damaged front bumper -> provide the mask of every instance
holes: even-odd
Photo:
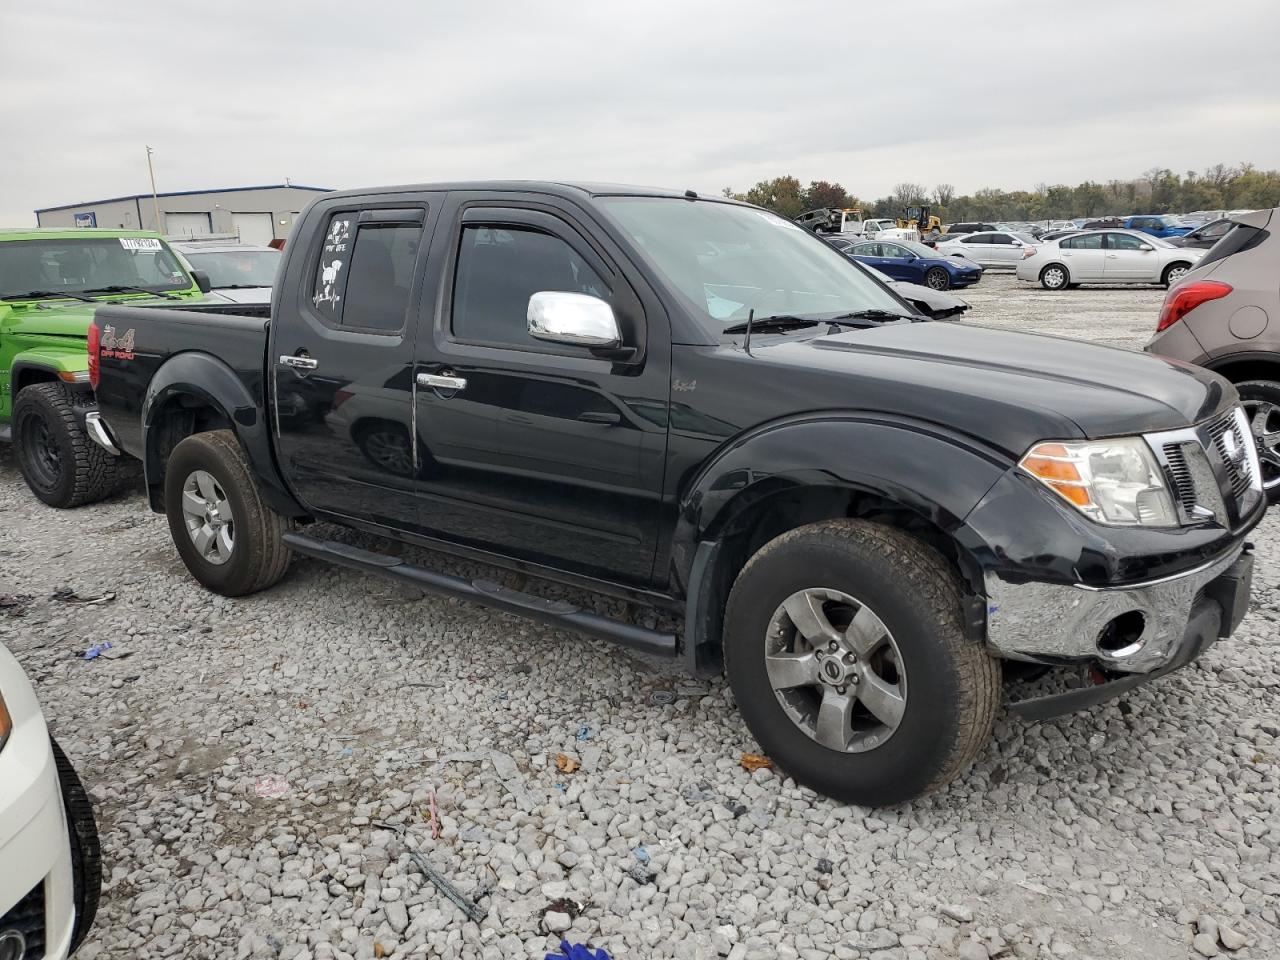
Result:
[[[1251,591],[1253,559],[1250,545],[1244,544],[1224,555],[1185,573],[1137,584],[1105,588],[1031,581],[1014,584],[991,572],[987,576],[987,645],[1000,658],[1050,665],[1086,664],[1095,668],[1093,675],[1103,681],[1092,686],[1012,704],[1011,709],[1030,720],[1056,716],[1108,700],[1140,684],[1191,662],[1216,640],[1234,633],[1247,610]]]

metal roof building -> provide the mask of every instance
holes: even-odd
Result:
[[[195,237],[211,235],[234,235],[244,243],[265,244],[274,239],[287,237],[296,216],[313,198],[329,189],[287,183],[272,185],[158,193],[157,197],[160,216],[157,225],[152,194],[140,194],[39,209],[35,211],[38,225],[50,227],[93,227],[155,230],[170,237]]]

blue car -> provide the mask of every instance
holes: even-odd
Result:
[[[982,277],[983,267],[962,258],[941,256],[934,250],[923,244],[911,241],[852,241],[834,237],[831,242],[850,258],[874,268],[894,279],[924,285],[936,290],[964,287],[977,283]]]
[[[1137,230],[1159,238],[1164,238],[1182,236],[1190,232],[1193,227],[1181,225],[1176,217],[1168,215],[1141,215],[1127,218],[1123,224],[1125,228]]]

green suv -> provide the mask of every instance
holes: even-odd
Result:
[[[96,229],[0,229],[0,440],[13,443],[18,464],[29,487],[45,504],[68,508],[102,499],[115,487],[118,458],[90,439],[94,407],[86,343],[96,304],[108,302],[200,299],[208,281],[191,271],[158,234],[140,231]]]

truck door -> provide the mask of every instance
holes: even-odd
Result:
[[[417,325],[407,321],[416,298],[433,217],[421,199],[397,207],[381,199],[364,207],[348,198],[341,207],[327,206],[308,215],[323,218],[308,252],[306,270],[281,286],[269,353],[280,465],[299,499],[312,510],[394,526],[411,524],[416,511],[416,465],[412,431],[413,345]]]
[[[667,435],[666,417],[653,417],[653,409],[669,410],[670,338],[665,316],[641,279],[624,270],[622,258],[605,237],[585,226],[566,205],[489,207],[456,194],[436,239],[432,262],[445,264],[439,315],[425,318],[417,349],[416,408],[423,471],[421,527],[445,538],[581,574],[640,585],[650,583],[656,547]],[[530,295],[542,291],[570,291],[598,296],[612,304],[630,344],[644,349],[637,363],[622,363],[594,356],[587,348],[550,344],[530,337],[526,321]]]

